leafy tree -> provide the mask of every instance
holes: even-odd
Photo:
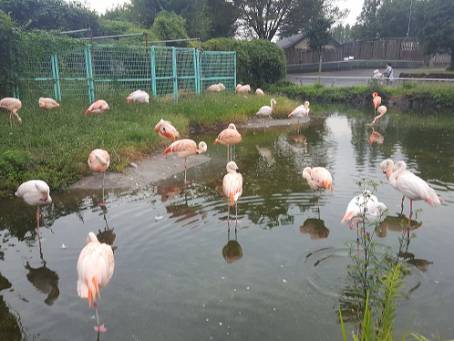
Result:
[[[446,52],[451,54],[451,63],[450,68],[454,70],[454,1],[450,0],[429,0],[424,8],[426,15],[425,21],[421,35],[422,40],[428,53],[444,53]]]
[[[380,38],[378,19],[378,11],[381,5],[383,0],[364,0],[364,1],[361,13],[357,20],[357,24],[355,28],[355,34],[356,38],[366,39],[367,38]]]
[[[62,0],[0,0],[0,9],[9,14],[16,23],[24,28],[41,29],[58,29],[67,30],[91,27],[95,34],[99,29],[98,18],[95,12],[90,10],[79,2],[72,2],[68,3]]]
[[[15,25],[11,19],[7,14],[0,10],[0,39],[2,47],[0,49],[0,98],[7,95],[11,96],[12,80],[14,77],[14,63],[13,56],[16,52],[16,45],[17,37]]]
[[[352,28],[349,24],[343,25],[344,24],[340,24],[332,28],[331,33],[334,39],[335,39],[340,43],[344,43],[352,40]]]
[[[238,9],[234,5],[233,1],[219,0],[208,0],[208,12],[211,19],[210,37],[226,37],[233,36],[237,28],[236,22],[238,18],[239,14]]]
[[[173,12],[161,11],[156,17],[152,26],[152,30],[160,40],[184,39],[188,37],[185,27],[185,19]]]

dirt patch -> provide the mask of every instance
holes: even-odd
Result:
[[[116,189],[139,188],[159,181],[164,180],[184,171],[184,159],[174,155],[166,157],[161,155],[156,155],[149,158],[136,162],[137,167],[129,167],[122,173],[106,173],[105,180],[105,189]],[[71,189],[78,189],[82,190],[86,189],[95,190],[102,188],[102,174],[95,174],[84,178],[71,186]],[[187,159],[187,168],[189,169],[207,162],[211,159],[205,155],[196,155]]]

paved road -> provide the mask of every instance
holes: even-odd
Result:
[[[374,69],[353,69],[353,70],[322,72],[321,75],[320,81],[323,85],[348,86],[362,84],[367,84],[371,77]],[[299,84],[311,84],[318,83],[318,73],[301,73],[297,74],[288,74],[287,79],[292,82]],[[397,77],[402,72],[421,72],[423,69],[394,69],[394,76]],[[384,68],[379,70],[383,72]],[[439,71],[435,69],[431,71]]]

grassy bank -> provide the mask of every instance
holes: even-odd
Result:
[[[231,94],[218,94],[202,96],[181,98],[177,104],[165,99],[154,100],[148,105],[127,105],[123,97],[111,102],[111,110],[103,115],[88,117],[81,115],[85,105],[79,103],[63,102],[59,109],[52,111],[41,111],[35,103],[24,102],[20,113],[24,124],[9,129],[8,115],[3,112],[0,118],[0,196],[12,195],[19,184],[23,181],[31,179],[44,179],[54,191],[63,189],[83,176],[90,173],[86,162],[89,152],[95,148],[103,148],[110,152],[112,161],[111,170],[122,171],[130,161],[145,157],[158,148],[160,139],[153,130],[155,124],[161,118],[171,120],[183,136],[187,136],[190,124],[206,127],[222,123],[243,121],[254,115],[260,106],[269,104],[270,97],[238,96]],[[289,110],[294,106],[294,102],[285,98],[277,98],[278,104],[276,116],[288,114]]]
[[[430,84],[408,84],[403,86],[381,87],[362,85],[347,87],[336,87],[317,85],[310,85],[306,86],[285,82],[269,86],[267,90],[293,99],[302,100],[308,99],[314,103],[335,104],[348,104],[354,106],[363,106],[370,105],[371,101],[371,92],[378,91],[381,95],[386,105],[402,110],[410,110],[416,112],[425,112],[450,111],[454,110],[454,86]]]

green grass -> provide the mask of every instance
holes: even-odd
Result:
[[[183,136],[187,136],[189,125],[194,124],[205,127],[223,123],[243,121],[254,115],[260,106],[269,104],[270,96],[260,97],[252,95],[246,97],[230,94],[214,94],[181,98],[177,104],[166,98],[151,101],[149,105],[127,105],[123,96],[118,96],[115,101],[110,101],[111,110],[101,115],[85,117],[82,113],[87,104],[78,102],[63,102],[59,109],[52,111],[42,111],[37,107],[37,103],[24,101],[20,114],[23,120],[23,124],[10,129],[7,114],[0,115],[0,196],[12,195],[21,182],[31,179],[41,179],[49,183],[53,191],[64,189],[85,175],[90,174],[86,162],[89,152],[96,147],[108,150],[111,155],[111,170],[122,171],[130,161],[143,158],[157,149],[160,143],[160,139],[153,130],[155,124],[161,118],[169,120],[174,124]],[[275,117],[289,114],[296,102],[277,96],[278,107]]]

